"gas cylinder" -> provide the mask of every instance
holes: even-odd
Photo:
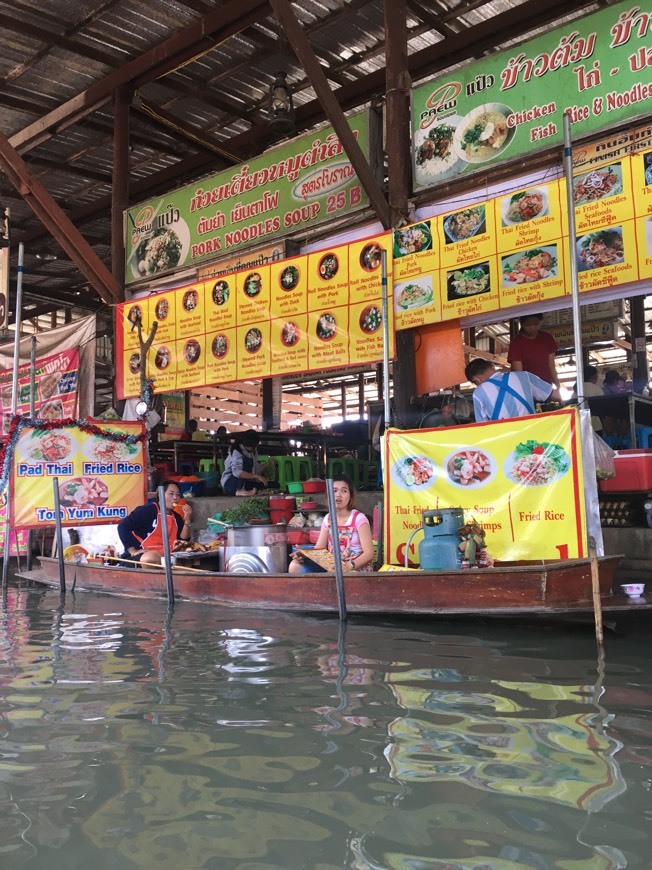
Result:
[[[422,529],[424,533],[424,537],[419,546],[419,553],[420,569],[429,571],[446,570],[454,570],[462,567],[462,556],[459,546],[460,541],[458,530],[464,523],[464,516],[462,508],[445,508],[422,511],[422,526],[415,530],[408,540],[406,548],[406,561],[412,536]]]

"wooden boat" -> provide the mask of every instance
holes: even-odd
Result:
[[[344,576],[347,612],[357,614],[450,615],[496,615],[589,613],[593,610],[590,563],[587,559],[503,565],[499,567],[436,572],[400,572],[348,573]],[[335,577],[331,574],[227,573],[176,568],[173,572],[175,598],[215,604],[224,607],[273,609],[307,613],[338,612]],[[166,597],[166,584],[164,570],[150,570],[88,564],[65,563],[67,590],[82,590],[147,598]],[[610,594],[620,555],[599,558],[600,587],[604,610],[625,609],[631,604],[622,596]],[[59,568],[57,559],[41,557],[39,570],[18,576],[59,589]]]

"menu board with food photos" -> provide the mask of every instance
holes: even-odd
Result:
[[[140,394],[140,352],[137,326],[140,322],[145,340],[154,321],[159,325],[147,359],[147,375],[154,379],[155,392],[192,388],[212,384],[377,362],[383,357],[382,300],[382,259],[385,254],[388,264],[387,284],[390,310],[392,306],[391,235],[386,233],[311,254],[268,263],[123,304],[117,307],[117,391],[121,398]],[[393,318],[390,323],[390,347],[394,343]]]
[[[581,293],[652,277],[652,150],[618,158],[588,170],[583,166],[574,174],[574,195],[576,206],[576,238],[569,245],[565,179],[555,180],[512,191],[483,203],[470,204],[393,231],[395,329],[402,329],[564,297],[571,293],[570,257],[576,257]]]
[[[581,293],[652,277],[652,150],[644,150],[590,167],[581,164],[574,175],[577,237],[569,245],[565,179],[540,182],[512,190],[484,202],[461,202],[459,207],[377,236],[248,269],[117,306],[117,364],[119,397],[138,395],[140,359],[136,323],[141,322],[145,336],[155,319],[159,328],[146,365],[157,391],[373,362],[382,359],[382,253],[387,255],[391,348],[395,331],[570,296],[571,256],[576,258]]]
[[[576,409],[569,408],[555,412],[487,423],[416,430],[389,430],[384,440],[384,465],[386,469],[385,530],[385,562],[404,565],[408,540],[420,521],[424,509],[462,507],[466,523],[475,521],[485,529],[487,548],[492,558],[501,560],[573,558],[585,556],[586,521],[582,479],[579,420]],[[412,540],[408,555],[410,566],[418,564],[418,546]]]
[[[11,522],[15,527],[23,529],[48,527],[54,525],[54,479],[57,479],[62,525],[93,525],[117,522],[144,503],[146,486],[145,459],[141,442],[130,443],[105,437],[102,433],[139,436],[143,434],[143,424],[136,422],[102,423],[93,420],[98,430],[92,435],[73,424],[45,430],[31,427],[23,428],[17,443],[11,473]]]
[[[34,378],[36,391],[34,405],[36,416],[42,419],[51,420],[75,417],[77,406],[79,350],[75,348],[37,359]],[[0,409],[3,432],[8,432],[11,418],[11,410],[13,375],[13,370],[1,370],[0,375]],[[31,388],[30,365],[22,365],[18,370],[17,413],[28,416],[30,410]]]

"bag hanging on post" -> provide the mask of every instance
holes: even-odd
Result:
[[[594,447],[596,470],[596,475],[599,480],[607,480],[615,477],[615,451],[593,430]]]

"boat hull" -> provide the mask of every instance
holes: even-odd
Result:
[[[348,573],[344,576],[347,612],[366,614],[497,614],[587,612],[593,610],[590,560],[569,560],[549,563],[437,572],[408,572]],[[224,607],[265,608],[307,613],[338,612],[335,576],[328,574],[233,574],[175,569],[173,573],[176,598],[216,604]],[[164,571],[65,563],[66,588],[146,598],[166,597],[166,584]],[[610,556],[599,559],[600,591],[605,603],[612,601],[611,589],[621,556]],[[59,568],[57,559],[41,558],[39,570],[21,576],[48,586],[59,588]]]

